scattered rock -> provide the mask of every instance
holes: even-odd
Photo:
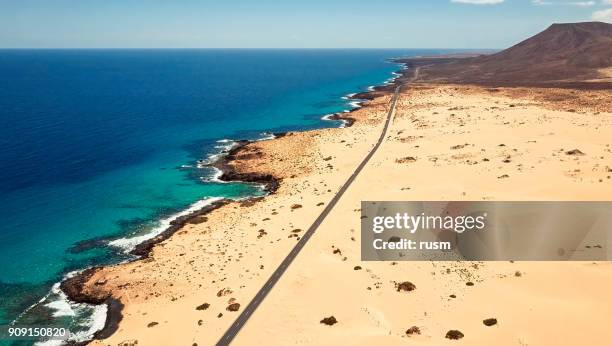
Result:
[[[504,174],[500,176],[499,175],[498,179],[504,179],[509,178],[509,175],[508,174]]]
[[[456,340],[460,339],[464,337],[464,334],[461,332],[457,330],[449,330],[446,334],[446,336],[445,336],[447,339]]]
[[[566,155],[575,156],[584,156],[585,154],[581,151],[578,149],[574,149],[565,152]]]
[[[134,339],[130,340],[125,340],[119,343],[118,346],[134,346],[138,345],[138,340]]]
[[[399,164],[406,163],[410,163],[415,162],[418,160],[414,157],[410,156],[406,157],[396,159],[396,163],[401,163]]]
[[[461,149],[467,146],[468,144],[467,142],[466,144],[462,144],[451,146],[450,149],[453,150]]]
[[[356,266],[355,265],[354,270],[362,270],[362,267],[360,266]]]
[[[416,289],[416,287],[413,283],[406,281],[401,283],[396,283],[396,289],[398,292],[403,291],[408,291],[408,292],[412,291]]]
[[[238,303],[233,303],[229,305],[228,306],[226,309],[227,311],[231,311],[234,312],[239,310],[240,306],[240,304]]]
[[[210,306],[210,304],[208,303],[204,303],[196,307],[196,310],[207,310]]]
[[[521,277],[522,275],[523,274],[519,271],[516,271],[515,273],[515,277]]]
[[[472,282],[466,282],[466,286],[474,286],[474,283]]]
[[[293,210],[297,209],[302,208],[302,205],[298,204],[293,204],[291,207],[292,211]]]
[[[149,328],[153,327],[159,324],[158,322],[151,322],[146,326]]]
[[[322,324],[323,324],[330,326],[336,324],[337,322],[336,318],[334,316],[330,316],[330,317],[323,318],[320,322]]]
[[[226,296],[234,292],[230,289],[228,288],[224,288],[219,291],[218,290],[217,297],[219,297]]]
[[[420,328],[416,326],[413,326],[406,330],[406,334],[409,335],[420,335],[421,333]]]
[[[483,320],[483,324],[486,326],[492,326],[497,324],[497,319],[495,318],[490,318]]]

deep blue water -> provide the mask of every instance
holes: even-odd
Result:
[[[342,96],[384,82],[399,66],[386,62],[387,58],[403,55],[429,54],[433,51],[399,50],[0,50],[0,297],[0,325],[10,322],[22,311],[45,295],[53,284],[69,271],[95,264],[112,262],[124,258],[119,248],[99,246],[78,252],[70,250],[80,241],[91,239],[111,239],[149,230],[161,219],[207,197],[238,197],[261,193],[257,187],[244,184],[222,184],[203,181],[212,171],[195,167],[197,160],[217,151],[221,139],[259,138],[265,132],[333,126],[339,123],[320,120],[321,116],[350,108]]]

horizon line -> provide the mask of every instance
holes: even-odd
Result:
[[[504,49],[502,48],[455,48],[433,47],[383,47],[379,48],[367,47],[0,47],[0,50],[397,50],[401,49],[412,50],[461,50],[484,51],[490,51]]]

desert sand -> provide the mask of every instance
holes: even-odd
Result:
[[[471,86],[418,84],[404,88],[398,102],[396,114],[388,136],[370,162],[236,338],[233,345],[347,344],[422,345],[460,344],[469,345],[554,345],[605,344],[612,304],[608,291],[612,283],[612,264],[600,262],[360,262],[360,200],[607,200],[612,194],[612,92],[608,90],[583,91],[562,89],[512,88],[487,88]],[[118,330],[107,339],[93,341],[93,345],[213,345],[248,303],[372,147],[380,135],[390,100],[390,94],[369,101],[365,107],[350,114],[356,121],[352,127],[292,133],[276,139],[248,144],[231,164],[236,171],[271,174],[281,181],[277,192],[257,200],[232,203],[192,220],[168,239],[156,245],[145,259],[99,269],[85,284],[85,294],[100,297],[110,295],[125,304]],[[417,288],[410,291],[397,290],[397,283],[409,281]],[[451,330],[459,330],[465,337],[452,341],[444,336]],[[319,321],[332,315],[338,322],[329,326]],[[497,319],[496,325],[485,326],[484,319]],[[567,154],[577,148],[583,155]]]

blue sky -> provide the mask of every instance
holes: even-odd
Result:
[[[533,0],[326,0],[286,0],[282,1],[262,0],[0,0],[0,48],[210,48],[229,47],[252,48],[282,48],[299,47],[322,48],[497,48],[506,47],[542,30],[552,23],[597,20],[612,22],[612,0],[581,1]]]

